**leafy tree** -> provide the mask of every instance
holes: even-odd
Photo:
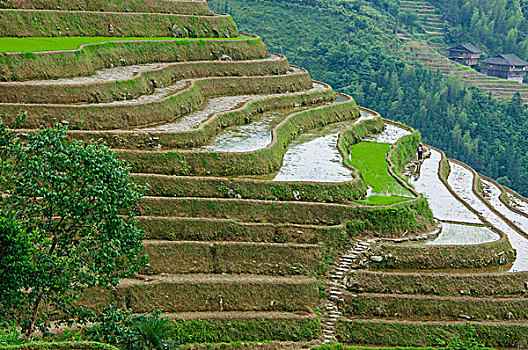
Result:
[[[17,245],[21,249],[2,249],[2,260],[20,259],[22,265],[18,272],[8,270],[1,273],[16,273],[22,283],[8,285],[9,291],[1,294],[0,307],[2,320],[12,320],[29,337],[37,328],[44,332],[50,328],[52,319],[67,322],[84,320],[88,313],[76,303],[78,293],[89,287],[107,287],[117,285],[120,279],[131,276],[145,263],[141,243],[145,233],[137,227],[133,217],[133,209],[143,193],[143,189],[129,180],[129,168],[102,142],[67,141],[67,128],[59,127],[42,129],[29,134],[23,141],[0,122],[1,187],[2,216],[6,218],[0,225],[0,238]],[[22,298],[25,303],[18,303]]]

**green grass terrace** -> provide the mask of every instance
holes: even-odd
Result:
[[[205,41],[213,40],[217,41],[234,40],[246,40],[252,38],[247,36],[242,36],[231,38],[184,38],[162,37],[27,37],[23,38],[9,37],[0,37],[0,53],[13,52],[37,52],[50,51],[75,50],[86,44],[94,44],[110,42],[148,41],[177,41],[181,42],[192,41]]]

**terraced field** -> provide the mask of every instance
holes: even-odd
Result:
[[[378,345],[433,346],[433,335],[444,339],[457,332],[462,314],[478,327],[480,339],[491,346],[516,346],[527,344],[526,302],[528,257],[528,201],[488,179],[482,180],[470,169],[434,150],[424,163],[413,162],[420,134],[409,128],[382,118],[374,111],[357,106],[352,97],[335,93],[327,84],[312,81],[307,70],[289,65],[284,56],[268,52],[259,37],[237,37],[238,31],[229,16],[212,14],[204,1],[147,1],[141,9],[132,1],[97,3],[79,0],[65,4],[52,0],[1,2],[3,7],[16,9],[1,19],[5,28],[39,12],[39,17],[75,22],[77,32],[100,36],[104,34],[88,28],[104,20],[123,24],[131,13],[149,12],[146,18],[171,17],[170,24],[152,19],[136,27],[163,37],[168,29],[196,39],[206,33],[215,38],[195,40],[143,40],[91,45],[71,51],[47,51],[36,53],[4,53],[0,55],[0,116],[7,121],[27,110],[26,132],[39,127],[61,123],[69,126],[71,139],[103,139],[132,167],[134,180],[147,186],[147,193],[137,209],[137,218],[149,237],[143,243],[151,264],[135,279],[124,280],[116,290],[92,290],[81,296],[82,303],[97,309],[112,302],[138,313],[160,310],[175,322],[175,338],[179,343],[270,342],[267,346],[301,348],[332,341]],[[193,17],[193,23],[178,20],[184,16]],[[48,27],[33,29],[39,36]],[[100,19],[93,11],[105,10]],[[220,31],[219,17],[227,27]]]
[[[409,1],[403,0],[399,2],[400,6],[400,10],[408,10],[413,12],[417,14],[419,19],[418,21],[425,33],[424,37],[434,41],[435,39],[442,38],[444,34],[445,30],[442,19],[441,15],[437,13],[436,9],[431,4],[426,1],[419,0]]]
[[[457,63],[450,60],[433,49],[428,43],[424,42],[413,41],[405,44],[404,49],[408,60],[420,63],[431,70],[438,71],[445,75],[452,74],[461,78],[467,86],[476,86],[484,91],[491,93],[493,97],[502,98],[512,98],[518,91],[524,101],[527,101],[528,95],[528,84],[520,84],[516,82],[487,76],[478,72],[471,68]]]

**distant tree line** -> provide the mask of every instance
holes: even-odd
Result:
[[[442,14],[445,20],[449,23],[447,35],[448,43],[456,44],[464,42],[471,42],[479,46],[492,56],[504,53],[514,53],[524,59],[528,59],[528,0],[429,0]]]

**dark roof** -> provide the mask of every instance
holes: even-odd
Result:
[[[483,59],[482,63],[493,64],[497,65],[518,66],[528,66],[528,62],[525,61],[521,59],[514,54],[504,54],[484,60]]]
[[[461,44],[451,48],[448,50],[464,50],[475,54],[482,53],[483,51],[479,49],[472,44],[468,43],[464,44]]]

